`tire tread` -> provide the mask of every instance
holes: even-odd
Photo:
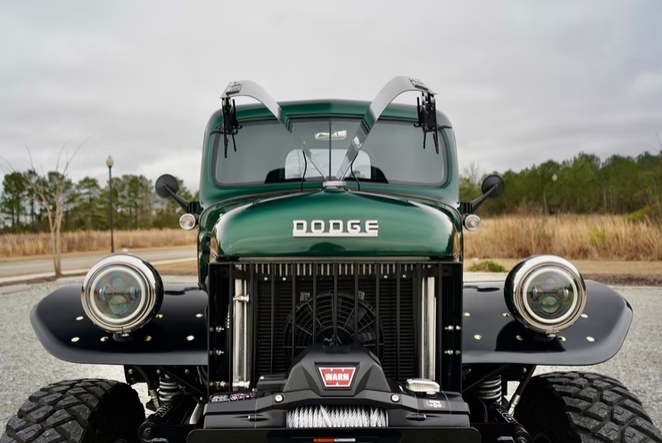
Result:
[[[96,379],[80,379],[82,380],[63,381],[47,385],[31,395],[19,409],[18,413],[9,420],[6,426],[6,431],[0,438],[0,443],[82,443],[90,440],[91,436],[86,437],[86,433],[97,433],[99,427],[103,428],[108,425],[101,416],[103,405],[113,395],[117,397],[132,393],[135,398],[129,396],[125,401],[137,403],[142,409],[135,393],[128,385],[115,381]],[[140,417],[138,410],[128,409],[137,421]]]
[[[618,381],[612,378],[592,373],[568,372],[554,372],[533,377],[524,391],[523,399],[528,395],[528,401],[535,402],[536,397],[539,402],[543,395],[553,396],[552,402],[556,402],[564,408],[569,433],[577,442],[606,443],[662,443],[662,434],[653,424],[638,398]],[[534,410],[521,414],[530,421]]]

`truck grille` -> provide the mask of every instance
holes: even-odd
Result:
[[[386,377],[395,380],[403,380],[417,376],[416,347],[411,345],[416,341],[416,325],[413,269],[400,267],[400,272],[396,274],[397,265],[382,265],[353,266],[341,264],[318,264],[307,266],[295,265],[295,272],[293,277],[291,267],[273,266],[258,267],[257,272],[257,339],[256,366],[257,376],[286,372],[292,360],[312,343],[343,345],[359,342],[380,358]],[[365,273],[353,274],[354,268]]]
[[[399,382],[418,377],[434,379],[451,387],[459,386],[461,374],[460,338],[462,278],[461,263],[425,261],[333,262],[301,261],[282,262],[245,260],[210,263],[209,310],[210,380],[231,381],[230,389],[253,388],[260,377],[287,373],[296,356],[313,344],[340,345],[361,344],[378,357],[387,378]]]

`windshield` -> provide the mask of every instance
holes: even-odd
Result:
[[[315,119],[294,119],[290,121],[293,136],[309,154],[305,155],[302,150],[277,120],[242,122],[242,127],[235,136],[236,152],[232,145],[224,152],[222,134],[213,134],[211,140],[213,152],[213,180],[220,185],[233,185],[301,181],[302,177],[307,181],[333,179],[345,158],[350,147],[358,152],[345,178],[348,182],[353,180],[392,183],[427,185],[441,185],[446,181],[447,167],[447,147],[452,136],[450,128],[440,129],[438,154],[431,133],[428,132],[424,150],[424,132],[412,122],[389,120],[378,120],[363,145],[358,145],[358,139],[349,140],[356,132],[360,119],[319,118]]]

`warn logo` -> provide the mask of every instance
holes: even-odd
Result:
[[[324,387],[329,388],[346,388],[351,387],[352,382],[356,371],[356,367],[318,367]]]

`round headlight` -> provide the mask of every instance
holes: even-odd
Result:
[[[513,268],[506,279],[505,292],[506,302],[514,317],[531,330],[547,334],[553,334],[569,327],[581,316],[586,303],[586,289],[584,280],[578,270],[568,261],[557,256],[543,255],[529,258],[521,262]]]
[[[143,326],[152,319],[160,307],[163,299],[163,285],[160,277],[154,268],[146,262],[134,256],[120,254],[107,257],[101,260],[92,267],[85,277],[81,293],[83,309],[92,322],[105,331],[114,333],[133,331]]]

